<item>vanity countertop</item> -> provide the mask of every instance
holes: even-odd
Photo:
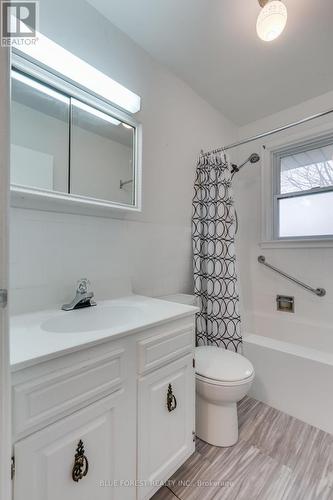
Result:
[[[67,312],[60,310],[47,310],[26,314],[12,316],[10,323],[10,334],[11,368],[13,372],[77,350],[141,331],[149,327],[156,326],[171,320],[193,315],[199,309],[195,307],[137,295],[98,302],[97,306]]]

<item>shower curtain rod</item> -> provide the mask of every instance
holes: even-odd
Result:
[[[208,152],[201,152],[200,156],[203,157],[209,156],[211,154],[216,154],[248,143],[274,134],[288,129],[298,125],[300,125],[313,120],[333,113],[333,109],[331,109],[326,111],[312,115],[298,121],[289,123],[289,124],[271,130],[248,138],[238,142],[230,144],[224,147],[219,148]]]

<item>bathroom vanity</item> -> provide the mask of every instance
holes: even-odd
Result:
[[[13,413],[13,487],[15,500],[64,500],[149,499],[194,451],[194,424],[195,382],[193,357],[194,347],[194,316],[197,308],[139,296],[131,297],[101,302],[95,307],[66,312],[62,311],[46,311],[13,317],[11,324],[12,401]]]

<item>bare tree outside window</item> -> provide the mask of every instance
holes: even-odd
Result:
[[[333,186],[333,160],[330,161],[322,162],[289,169],[283,170],[283,166],[281,163],[281,193],[285,193],[309,190],[312,189]]]

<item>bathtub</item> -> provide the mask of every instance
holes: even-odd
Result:
[[[249,395],[299,419],[333,434],[333,326],[297,322],[290,317],[279,318],[268,315],[256,316],[255,322],[255,333],[243,333],[243,354],[254,364],[256,376],[251,389]]]

